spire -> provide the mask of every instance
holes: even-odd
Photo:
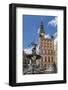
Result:
[[[40,33],[45,33],[44,30],[43,21],[41,21],[40,29]]]
[[[44,29],[43,21],[41,21],[40,30],[40,37],[44,37],[45,32]]]

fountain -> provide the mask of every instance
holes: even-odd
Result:
[[[31,66],[32,68],[31,73],[34,74],[35,74],[35,71],[37,74],[36,67],[36,62],[37,58],[38,60],[42,57],[36,53],[36,46],[38,45],[33,42],[32,45],[33,46],[32,50],[32,54],[27,55],[27,58],[31,60],[30,68]]]

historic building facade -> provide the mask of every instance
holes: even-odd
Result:
[[[40,52],[39,53],[41,56],[42,57],[40,61],[40,66],[41,68],[46,69],[52,66],[55,62],[55,56],[54,43],[54,38],[53,37],[51,38],[45,38],[45,34],[43,22],[42,21],[40,27],[39,40],[39,50]]]

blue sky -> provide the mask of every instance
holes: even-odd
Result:
[[[54,16],[39,16],[29,15],[25,15],[21,17],[23,18],[22,20],[23,24],[22,22],[23,25],[23,28],[22,28],[24,40],[23,41],[23,46],[24,48],[28,48],[31,42],[34,41],[37,43],[39,35],[38,32],[39,26],[40,28],[41,21],[43,21],[44,26],[45,34],[48,34],[50,36],[54,35],[57,31],[57,25],[56,18],[58,17]]]

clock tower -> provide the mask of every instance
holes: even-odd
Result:
[[[44,39],[45,34],[43,22],[41,20],[40,31],[40,35],[39,35],[41,39]]]

